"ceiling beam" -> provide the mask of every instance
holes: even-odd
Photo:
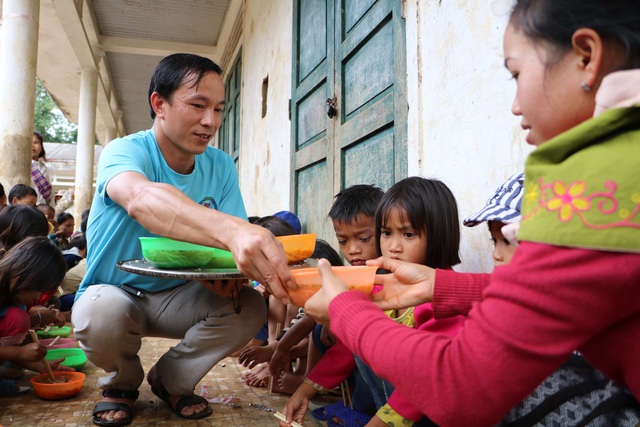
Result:
[[[97,109],[103,122],[106,127],[119,127],[115,117],[115,113],[111,107],[110,99],[111,95],[109,76],[104,74],[99,65],[104,56],[104,50],[97,46],[92,46],[81,16],[82,10],[78,6],[75,1],[62,1],[50,0],[62,25],[70,43],[82,68],[90,68],[98,71],[98,80]],[[97,40],[97,35],[94,28],[90,30],[95,32],[90,37]],[[100,141],[104,140],[104,135],[96,135]]]
[[[101,35],[100,43],[107,52],[134,54],[163,57],[178,52],[183,52],[197,54],[214,60],[218,59],[219,53],[216,47],[206,45],[154,40]]]

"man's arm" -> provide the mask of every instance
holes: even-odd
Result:
[[[289,300],[283,285],[291,281],[291,278],[282,246],[272,233],[262,227],[252,225],[242,219],[202,206],[190,199],[176,188],[168,184],[152,182],[138,172],[123,172],[111,179],[107,185],[107,195],[116,203],[124,208],[130,216],[152,233],[183,241],[230,250],[233,254],[238,268],[245,276],[268,286],[272,294],[282,300]]]

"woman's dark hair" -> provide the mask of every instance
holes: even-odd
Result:
[[[5,192],[4,186],[0,183],[0,198],[6,195]]]
[[[36,131],[34,131],[33,134],[40,141],[41,149],[40,154],[39,152],[38,158],[43,158],[45,161],[46,159],[46,155],[44,145],[44,140],[43,135]]]
[[[0,306],[5,306],[15,299],[18,292],[32,290],[44,293],[56,289],[63,280],[66,272],[66,264],[60,250],[46,237],[28,237],[6,252],[0,260]],[[11,283],[13,278],[19,278],[12,288]]]
[[[31,187],[27,185],[23,184],[15,184],[11,189],[8,196],[9,204],[14,198],[21,199],[30,195],[36,197],[37,197],[36,191]]]
[[[448,187],[439,180],[416,177],[409,177],[398,182],[387,191],[380,202],[375,218],[378,253],[381,253],[380,239],[381,229],[385,227],[392,210],[397,209],[401,210],[401,215],[405,215],[414,230],[421,236],[426,235],[427,247],[426,265],[433,268],[450,268],[460,262],[459,253],[460,227],[456,200]]]
[[[181,85],[192,83],[191,87],[196,86],[206,74],[215,73],[222,76],[222,70],[219,66],[209,59],[197,55],[185,53],[176,53],[168,56],[164,58],[157,64],[152,73],[148,93],[148,99],[151,117],[153,121],[156,115],[151,104],[151,95],[156,92],[171,104],[173,94]]]
[[[336,194],[334,202],[328,214],[331,219],[343,223],[348,223],[356,220],[359,215],[373,217],[380,201],[384,193],[380,188],[373,185],[358,184],[347,188]]]
[[[511,14],[510,22],[516,30],[520,31],[535,43],[545,42],[555,49],[557,54],[561,54],[572,48],[572,37],[575,31],[580,28],[590,28],[597,32],[604,42],[610,42],[619,46],[625,53],[624,59],[617,69],[622,70],[640,68],[640,1],[636,0],[517,0]]]
[[[299,234],[290,224],[280,218],[273,216],[266,216],[260,218],[253,223],[267,229],[272,232],[276,236],[282,236]]]
[[[332,266],[343,266],[343,262],[342,259],[336,250],[327,242],[321,239],[316,239],[316,242],[314,251],[310,258],[321,259],[319,258],[324,258],[328,260]]]
[[[0,247],[8,250],[15,245],[28,237],[35,236],[47,236],[49,230],[48,221],[42,212],[26,205],[10,205],[0,211]]]
[[[60,212],[56,218],[56,222],[58,225],[58,226],[70,219],[74,219],[73,215],[67,212]]]

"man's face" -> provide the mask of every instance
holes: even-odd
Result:
[[[333,221],[335,233],[342,255],[349,264],[354,265],[365,265],[366,260],[378,258],[375,231],[375,219],[371,216],[359,215],[354,221],[346,222]]]
[[[165,99],[154,93],[151,99],[156,115],[154,126],[158,143],[165,156],[191,157],[202,153],[219,128],[222,120],[222,114],[225,103],[224,99],[225,95],[224,86],[219,75],[213,72],[204,75],[198,84],[194,85],[193,76],[188,76],[183,83],[172,95],[170,100]]]

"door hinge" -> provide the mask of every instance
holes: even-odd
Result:
[[[407,0],[401,0],[401,18],[406,20],[406,12]]]

